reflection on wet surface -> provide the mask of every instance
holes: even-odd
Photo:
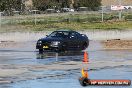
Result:
[[[49,64],[48,65],[52,64],[57,63],[59,64],[63,62],[64,63],[60,65],[62,65],[71,61],[76,62],[81,62],[83,58],[83,52],[73,52],[53,53],[47,53],[39,54],[37,50],[35,48],[35,43],[37,42],[26,42],[28,43],[24,43],[19,47],[13,48],[15,47],[5,48],[0,48],[0,65],[45,65]],[[30,70],[33,75],[30,77],[38,76],[38,78],[33,80],[34,79],[28,79],[23,81],[19,81],[11,84],[4,84],[0,85],[0,88],[63,88],[82,88],[79,83],[78,80],[78,79],[80,75],[80,69],[62,70],[42,70],[32,69],[32,70],[28,68],[29,72]],[[109,61],[114,63],[117,62],[123,62],[128,60],[131,61],[132,59],[132,50],[104,50],[103,47],[100,42],[96,41],[90,41],[90,45],[88,49],[85,51],[88,51],[89,57],[90,62],[99,61],[105,61],[101,63],[103,64],[106,60],[108,63]],[[126,65],[119,65],[111,67],[110,64],[108,67],[107,65],[104,67],[96,69],[89,69],[90,78],[93,79],[107,79],[105,78],[112,79],[128,79],[132,80],[132,74],[131,76],[132,70],[132,65],[126,63]],[[28,76],[32,74],[26,73],[27,74],[24,74]],[[44,77],[39,77],[39,75],[43,76]],[[98,88],[103,88],[101,87],[95,87]],[[94,87],[89,87],[92,88],[96,88]],[[112,87],[108,87],[106,88],[110,88]],[[63,67],[66,66],[65,64]],[[131,87],[126,87],[128,88],[132,87],[130,86]],[[116,87],[119,88],[121,87]]]
[[[49,59],[53,58],[57,61],[79,61],[83,60],[79,58],[82,57],[83,57],[83,52],[78,52],[80,51],[76,52],[68,52],[54,53],[56,52],[48,53],[46,52],[42,54],[37,54],[37,59],[44,59],[48,58]],[[50,61],[51,61],[51,60],[50,59]]]

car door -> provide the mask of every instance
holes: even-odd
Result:
[[[79,42],[78,37],[76,33],[77,32],[71,32],[69,38],[69,44],[68,44],[70,49],[71,48],[74,49],[72,48],[77,49],[78,49]]]

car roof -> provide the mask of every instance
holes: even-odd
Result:
[[[75,32],[73,30],[69,29],[58,29],[60,30],[55,30],[57,31],[68,32]]]

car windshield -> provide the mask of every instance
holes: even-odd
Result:
[[[52,32],[48,37],[58,37],[67,38],[69,34],[69,32],[63,31],[54,31],[56,32]]]

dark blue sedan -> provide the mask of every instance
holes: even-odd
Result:
[[[48,51],[56,51],[54,52],[63,51],[74,51],[78,50],[79,51],[84,50],[88,47],[89,43],[89,40],[87,36],[83,34],[81,34],[75,31],[69,30],[58,30],[53,32],[49,35],[47,35],[47,37],[39,39],[37,42],[36,47],[36,49],[39,49],[39,52]]]

